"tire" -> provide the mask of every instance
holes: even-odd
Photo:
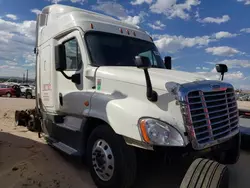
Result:
[[[26,99],[32,99],[32,97],[31,93],[27,93],[26,95]]]
[[[93,180],[98,188],[128,188],[132,186],[135,180],[137,167],[135,150],[131,147],[126,144],[122,137],[115,134],[113,130],[109,127],[104,125],[105,126],[99,126],[93,130],[88,140],[87,147],[87,159],[91,175]],[[106,159],[106,163],[110,165],[107,167],[104,162],[103,168],[110,170],[108,171],[109,176],[105,175],[101,177],[100,173],[101,168],[97,168],[102,166],[102,160],[98,160],[97,157],[102,159]],[[91,154],[93,150],[93,155]]]
[[[18,111],[15,111],[15,125],[18,126],[20,125],[20,120],[19,122],[20,115],[20,111],[16,110]]]
[[[15,111],[15,125],[18,126],[26,126],[26,123],[25,118],[24,120],[26,114],[25,113],[22,109],[22,111],[17,111],[19,110]]]
[[[222,164],[236,164],[239,159],[240,155],[241,137],[239,133],[238,135],[234,137],[231,143],[228,143],[230,147],[230,149],[223,151],[218,151],[214,156],[214,160],[215,160]]]
[[[34,119],[32,119],[28,121],[27,125],[27,129],[32,132],[36,131]]]
[[[228,188],[229,184],[229,173],[228,168],[224,165],[218,163],[218,162],[207,159],[204,159],[200,158],[198,159],[197,159],[192,163],[184,177],[180,186],[180,188]]]
[[[8,98],[12,97],[12,94],[8,92],[7,91],[6,95]]]

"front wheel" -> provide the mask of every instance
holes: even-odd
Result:
[[[92,178],[98,188],[127,188],[131,187],[134,182],[136,175],[136,171],[137,167],[136,162],[136,155],[134,149],[126,144],[122,137],[115,134],[111,128],[107,126],[98,126],[92,133],[89,138],[87,145],[87,158]]]
[[[218,163],[218,162],[206,159],[198,158],[191,164],[182,181],[180,188],[228,188],[229,182],[229,172],[227,166]]]

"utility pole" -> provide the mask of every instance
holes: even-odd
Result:
[[[26,77],[26,82],[28,85],[28,70],[27,68]]]
[[[25,81],[25,73],[23,73],[23,78],[22,82],[24,85]]]

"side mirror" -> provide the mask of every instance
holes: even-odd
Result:
[[[135,63],[137,67],[137,68],[142,69],[143,69],[145,76],[147,90],[146,93],[147,99],[152,102],[156,102],[158,99],[158,94],[153,90],[151,81],[150,76],[148,71],[149,70],[147,69],[151,67],[151,63],[148,57],[140,56],[136,56],[135,59]]]
[[[223,73],[228,72],[228,68],[227,65],[223,64],[216,64],[216,69],[218,73]]]
[[[167,69],[171,70],[172,68],[172,61],[170,56],[166,56],[164,59],[164,63],[166,67],[166,69]]]
[[[136,56],[135,59],[135,63],[137,67],[138,68],[142,69],[146,69],[151,67],[151,63],[148,57],[142,56]]]
[[[56,57],[55,61],[55,65],[56,71],[62,71],[66,70],[67,66],[66,63],[66,59],[65,46],[61,44],[55,47],[55,57]]]
[[[228,68],[226,64],[216,64],[216,69],[218,73],[221,73],[221,80],[225,79],[224,78],[224,73],[228,72]]]

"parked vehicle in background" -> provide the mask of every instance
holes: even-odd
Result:
[[[27,84],[24,84],[20,86],[21,91],[22,95],[23,96],[28,99],[34,98],[35,96],[35,87]]]
[[[239,100],[242,101],[248,101],[249,97],[247,94],[243,94],[239,96]]]
[[[30,99],[35,98],[35,87],[29,87],[31,88],[27,88],[25,92],[25,98]]]
[[[14,88],[10,85],[0,84],[0,96],[4,96],[11,97],[14,95],[15,97],[16,93],[16,92]]]
[[[240,93],[239,95],[239,93],[235,93],[235,99],[238,100],[239,100]]]
[[[15,93],[16,97],[20,97],[21,95],[21,91],[20,86],[16,84],[17,85],[12,85],[12,87],[15,91]]]

